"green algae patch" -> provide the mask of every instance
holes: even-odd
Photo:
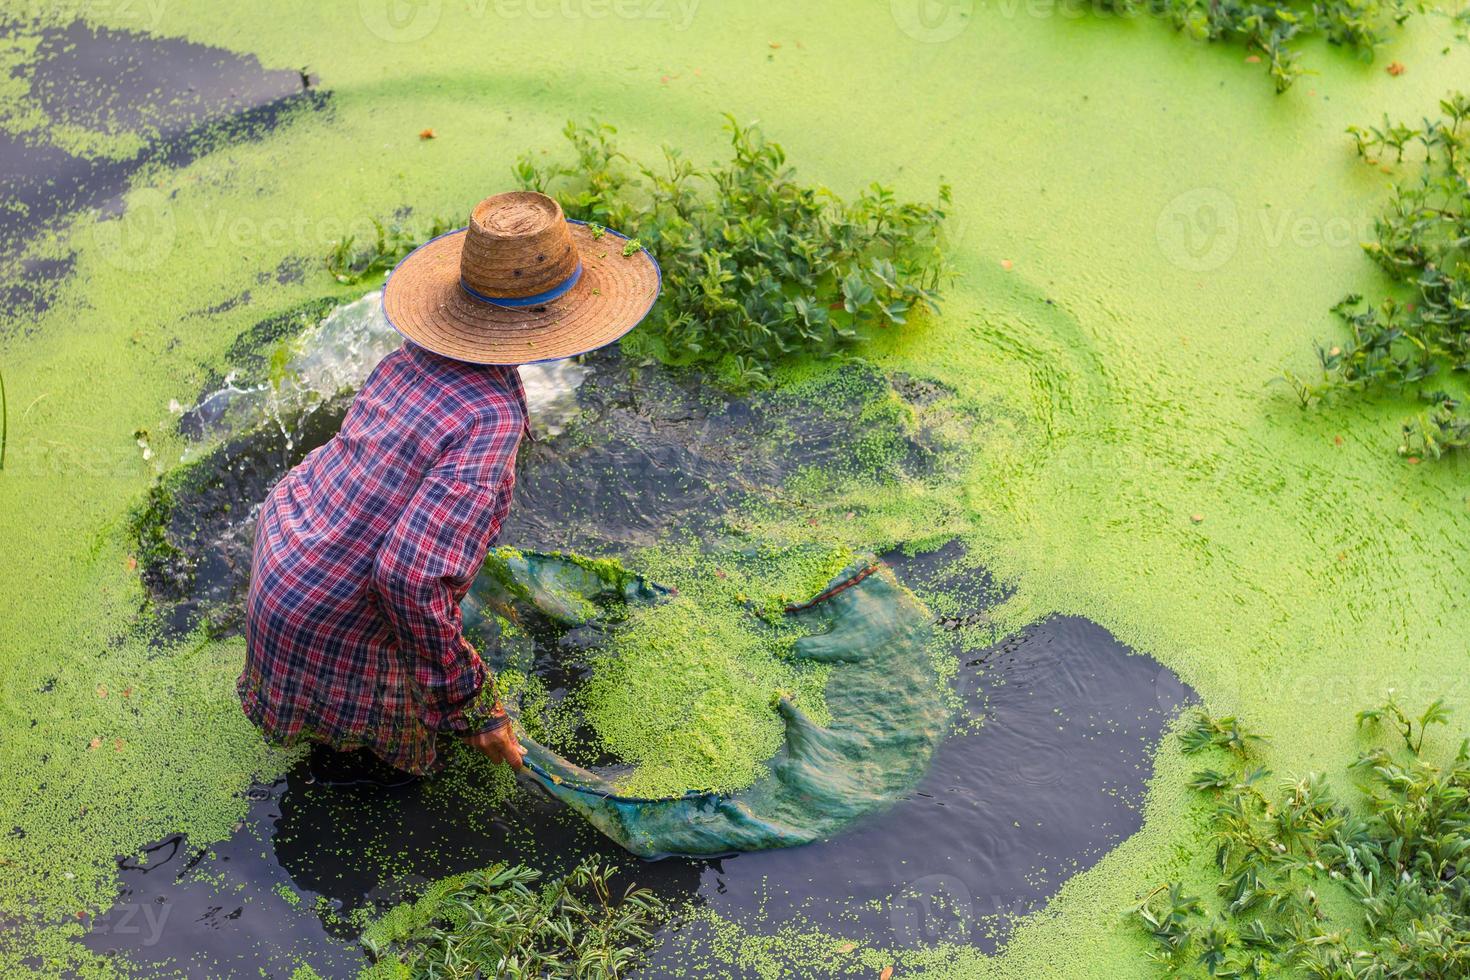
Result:
[[[1386,400],[1307,417],[1263,384],[1334,328],[1326,310],[1372,271],[1349,233],[1344,248],[1293,230],[1370,227],[1384,188],[1353,165],[1344,127],[1383,115],[1417,119],[1470,64],[1432,20],[1410,21],[1389,52],[1409,69],[1396,79],[1312,47],[1322,74],[1276,98],[1235,50],[1180,43],[1164,25],[1010,17],[987,7],[944,43],[895,30],[888,4],[812,4],[802,46],[768,47],[793,31],[788,10],[704,5],[681,33],[651,21],[490,18],[483,6],[446,4],[422,42],[386,39],[360,20],[357,5],[236,5],[173,0],[156,30],[257,51],[268,65],[312,65],[334,89],[334,111],[187,166],[140,177],[119,227],[140,247],[120,254],[82,217],[64,241],[77,269],[29,332],[4,331],[5,376],[13,412],[0,495],[0,689],[6,692],[0,808],[0,908],[62,925],[3,941],[6,975],[75,960],[76,913],[113,900],[112,857],[185,826],[197,842],[228,834],[252,771],[275,768],[231,701],[239,645],[153,644],[130,633],[142,596],[115,528],[178,445],[163,428],[170,399],[186,400],[261,309],[281,309],[334,288],[325,271],[300,283],[259,276],[301,256],[320,257],[359,213],[458,214],[490,190],[524,146],[552,146],[561,121],[595,101],[631,148],[671,141],[704,159],[718,153],[705,125],[722,107],[757,115],[813,178],[849,192],[880,176],[906,195],[926,194],[942,175],[954,184],[952,257],[961,273],[941,315],[907,338],[883,334],[866,352],[885,367],[942,381],[973,409],[967,465],[938,486],[845,487],[842,499],[792,497],[794,515],[760,515],[770,534],[860,545],[954,534],[1016,591],[1014,610],[1081,612],[1174,669],[1216,709],[1247,715],[1273,740],[1261,751],[1274,770],[1336,769],[1357,751],[1337,721],[1390,686],[1463,700],[1470,507],[1457,474],[1380,459],[1413,402]],[[1046,911],[1019,924],[1002,955],[987,960],[970,950],[945,976],[1152,975],[1148,940],[1125,925],[1127,912],[1155,881],[1182,878],[1195,894],[1216,884],[1202,815],[1186,789],[1193,767],[1172,743],[1161,748],[1143,830],[1063,887]],[[200,666],[199,696],[153,699],[114,716],[116,691],[167,662]],[[563,73],[486,71],[485,39],[509,49],[555,44]],[[780,970],[821,950],[794,943],[770,951]],[[132,433],[153,430],[154,461],[143,461]],[[86,747],[120,734],[124,753]],[[421,144],[416,134],[431,121],[441,138]],[[863,73],[832,71],[857,54]],[[724,963],[744,944],[734,926]],[[91,13],[123,21],[117,5]]]
[[[783,610],[798,596],[811,596],[852,558],[848,550],[755,548],[709,556],[690,546],[655,549],[638,556],[650,571],[647,581],[618,561],[561,553],[529,555],[505,546],[492,552],[470,601],[469,630],[476,630],[483,614],[478,604],[508,612],[507,603],[528,604],[558,623],[579,625],[600,617],[610,622],[610,641],[585,664],[590,678],[569,697],[553,703],[526,658],[498,652],[511,666],[497,675],[502,694],[516,696],[527,732],[564,751],[585,754],[609,753],[633,767],[629,775],[616,781],[619,793],[649,797],[678,795],[690,790],[728,792],[745,788],[767,773],[764,764],[782,745],[784,727],[774,705],[786,697],[820,722],[830,720],[824,701],[827,665],[795,662],[790,651],[803,630],[786,620]],[[522,614],[497,622],[496,645],[516,645],[523,638],[505,633]]]
[[[594,673],[580,700],[605,749],[641,767],[624,789],[631,795],[662,796],[697,790],[730,791],[745,788],[767,772],[764,764],[781,746],[784,727],[774,705],[784,696],[819,721],[831,721],[824,694],[828,671],[824,665],[793,661],[790,653],[803,628],[784,619],[786,605],[814,595],[854,557],[846,548],[786,549],[768,545],[709,555],[694,547],[666,547],[640,553],[639,560],[649,578],[677,589],[669,601],[635,611],[605,654],[594,661]]]
[[[757,621],[734,590],[720,596],[677,595],[666,602],[635,612],[607,652],[593,660],[593,674],[578,699],[603,748],[638,768],[619,788],[631,796],[669,796],[693,789],[727,792],[744,788],[766,773],[764,764],[781,746],[784,729],[772,706],[784,696],[819,717],[827,717],[822,691],[827,678],[824,667],[795,664],[789,658],[794,638]]]
[[[586,616],[560,592],[569,590],[597,607],[595,597],[623,599],[624,590],[585,576],[587,567],[553,555],[520,554],[478,580],[465,601],[467,622],[481,628],[487,608],[544,636],[544,618],[576,630],[613,631],[603,650],[589,657],[590,680],[553,711],[578,703],[595,747],[616,757],[617,764],[581,766],[534,741],[527,741],[526,767],[546,790],[620,845],[639,856],[708,855],[791,846],[819,840],[899,799],[917,783],[948,726],[951,709],[945,678],[929,648],[938,646],[930,612],[872,556],[850,561],[797,603],[779,588],[831,563],[841,552],[767,548],[714,554],[714,579],[725,583],[733,576],[721,566],[739,568],[750,581],[722,587],[696,586],[692,597],[651,583],[638,587],[626,606]],[[562,734],[568,726],[526,716],[526,710],[545,710],[545,689],[514,673],[508,689],[524,695],[518,709],[524,731]],[[744,594],[772,564],[786,573],[765,584],[766,595],[783,603],[775,612]],[[543,655],[555,660],[569,653],[559,639]],[[743,619],[714,613],[722,597]],[[508,572],[518,580],[511,588],[500,579]]]

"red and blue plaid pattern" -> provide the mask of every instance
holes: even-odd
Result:
[[[527,425],[526,399],[516,367],[470,366],[407,344],[378,364],[354,401],[337,436],[310,454],[273,489],[258,517],[246,614],[247,658],[237,686],[246,715],[271,739],[288,745],[307,738],[344,750],[365,747],[397,768],[420,774],[434,767],[436,733],[472,734],[495,726],[487,716],[495,694],[486,668],[462,634],[459,605],[494,542],[511,502],[517,448]]]

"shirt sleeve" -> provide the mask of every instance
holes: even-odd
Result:
[[[488,671],[475,650],[462,636],[460,602],[478,572],[503,520],[502,488],[461,481],[436,468],[424,480],[379,549],[374,570],[374,586],[382,608],[412,666],[412,676],[422,698],[422,722],[431,730],[466,735],[491,730],[506,723],[503,715],[492,714],[494,691]]]

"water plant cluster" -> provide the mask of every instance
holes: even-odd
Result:
[[[704,365],[737,388],[768,385],[772,368],[794,354],[826,355],[875,328],[904,325],[917,306],[935,309],[945,275],[942,230],[950,200],[949,186],[941,186],[935,204],[900,201],[891,189],[875,182],[850,202],[825,186],[800,183],[780,144],[767,141],[756,125],[743,126],[726,116],[732,156],[727,163],[699,170],[676,149],[667,148],[657,165],[638,161],[618,149],[612,125],[568,123],[564,130],[575,159],[565,163],[542,163],[528,153],[515,166],[521,187],[556,195],[568,216],[633,234],[662,264],[665,295],[642,330],[627,341],[634,354],[676,365]]]
[[[528,867],[500,865],[436,882],[418,900],[395,907],[364,931],[361,941],[375,965],[363,974],[375,980],[437,978],[577,978],[581,980],[611,980],[628,975],[643,959],[655,925],[664,916],[663,903],[648,890],[630,885],[618,894],[609,880],[615,871],[590,857],[566,874],[536,887],[542,873]]]
[[[420,245],[453,229],[453,224],[443,217],[436,217],[429,224],[426,232],[415,230],[397,222],[387,225],[376,219],[370,219],[376,233],[372,241],[359,243],[355,236],[348,236],[333,243],[326,257],[327,269],[340,284],[352,285],[368,281],[378,282],[412,251]]]
[[[1470,973],[1470,744],[1467,739],[1448,763],[1438,764],[1425,757],[1425,729],[1447,723],[1448,710],[1437,700],[1416,717],[1393,699],[1357,715],[1360,727],[1394,731],[1404,744],[1393,750],[1380,745],[1362,754],[1350,769],[1363,790],[1350,804],[1318,773],[1287,781],[1274,793],[1267,786],[1272,775],[1253,761],[1257,736],[1244,731],[1236,718],[1213,718],[1202,712],[1180,736],[1186,753],[1212,753],[1228,764],[1195,772],[1190,785],[1210,799],[1208,824],[1215,846],[1216,888],[1211,899],[1188,895],[1180,882],[1159,886],[1144,899],[1134,914],[1157,943],[1153,956],[1170,974],[1227,977],[1294,975],[1328,978],[1460,978]]]
[[[1168,20],[1178,29],[1196,40],[1243,44],[1266,66],[1278,93],[1285,91],[1306,72],[1299,62],[1299,44],[1308,38],[1323,37],[1331,44],[1347,48],[1364,61],[1373,61],[1376,48],[1419,7],[1411,0],[1282,0],[1273,3],[1245,0],[1104,0],[1105,6],[1115,11],[1134,12],[1146,9]]]
[[[1304,407],[1336,392],[1392,391],[1417,395],[1428,407],[1403,424],[1402,455],[1438,458],[1451,451],[1470,447],[1470,414],[1462,407],[1463,397],[1444,388],[1445,375],[1470,370],[1470,96],[1455,92],[1441,101],[1439,118],[1425,118],[1419,125],[1385,122],[1382,126],[1350,127],[1360,155],[1373,165],[1412,163],[1416,172],[1396,185],[1388,209],[1375,220],[1375,238],[1363,248],[1402,290],[1371,305],[1356,293],[1334,306],[1350,335],[1344,343],[1316,346],[1322,377],[1311,381],[1287,374]]]

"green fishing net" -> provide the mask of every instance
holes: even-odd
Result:
[[[637,766],[613,757],[576,762],[523,734],[528,772],[549,794],[571,807],[611,839],[638,856],[707,856],[796,845],[827,837],[866,814],[879,810],[906,795],[923,775],[951,713],[931,652],[935,637],[929,610],[874,558],[852,562],[813,597],[786,606],[777,627],[793,639],[782,648],[794,667],[820,671],[825,710],[804,711],[788,694],[772,694],[769,709],[785,729],[779,748],[746,786],[722,791],[693,788],[678,793],[639,794]],[[624,569],[619,563],[562,554],[523,553],[502,549],[491,556],[463,604],[466,633],[503,670],[505,650],[529,643],[536,670],[562,691],[576,683],[579,669],[553,662],[568,649],[616,650],[619,636],[641,609],[678,600],[672,591]],[[774,628],[751,609],[748,626],[752,632]],[[510,696],[508,706],[514,716],[527,707]]]

